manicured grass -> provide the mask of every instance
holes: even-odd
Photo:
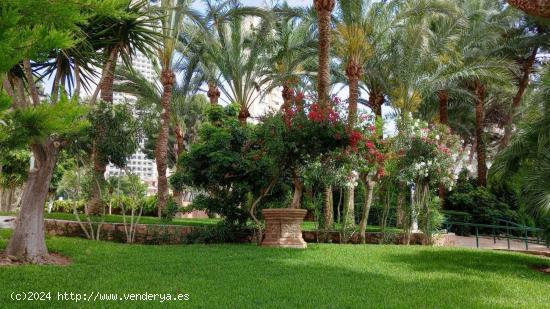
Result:
[[[214,218],[191,218],[187,219],[181,218],[174,219],[169,222],[163,222],[157,217],[146,216],[142,216],[139,221],[139,223],[144,224],[169,224],[174,225],[197,226],[201,226],[214,225],[220,221],[220,219]],[[53,219],[68,220],[75,221],[75,218],[74,214],[66,213],[45,213],[45,218]],[[104,218],[104,222],[115,223],[123,223],[123,215],[106,215]],[[86,220],[86,216],[80,214],[81,220]],[[126,222],[130,223],[130,217],[126,215]],[[98,218],[91,218],[95,220],[101,220]]]
[[[243,308],[375,308],[388,307],[413,308],[550,308],[550,276],[532,270],[530,265],[550,265],[550,260],[526,255],[469,249],[367,245],[312,245],[306,250],[263,248],[252,245],[203,245],[159,246],[133,245],[91,241],[75,238],[52,237],[47,239],[50,251],[59,252],[72,258],[74,263],[68,266],[36,266],[0,267],[0,308],[59,307],[75,307],[74,302],[57,300],[57,292],[92,293],[188,293],[191,299],[187,302],[177,301],[162,304],[151,301],[111,301],[78,303],[78,307],[138,307]],[[51,291],[53,300],[39,303],[9,300],[11,292]],[[0,231],[0,249],[5,247],[8,235],[7,231]]]

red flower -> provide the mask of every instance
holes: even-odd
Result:
[[[350,142],[350,146],[355,148],[359,142],[363,137],[361,133],[359,131],[355,130],[350,134],[349,138]]]

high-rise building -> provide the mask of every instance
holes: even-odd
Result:
[[[147,184],[147,195],[155,195],[157,191],[157,170],[155,160],[149,159],[143,151],[144,141],[140,141],[138,150],[128,159],[126,170],[131,173],[139,176],[142,181]],[[134,70],[142,74],[149,82],[156,82],[155,77],[156,75],[154,67],[150,59],[141,53],[139,53],[132,59],[132,66]],[[113,99],[114,103],[123,103],[125,102],[132,103],[136,101],[135,97],[126,93],[118,92],[113,92]],[[119,168],[112,164],[110,164],[106,167],[105,177],[125,175],[125,170]]]

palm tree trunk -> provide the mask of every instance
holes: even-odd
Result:
[[[329,52],[330,54],[330,34],[331,12],[333,11],[335,4],[335,0],[314,0],[314,5],[318,15],[319,39],[319,55],[318,60],[319,64],[318,73],[318,98],[322,114],[324,119],[328,118],[328,94],[330,79],[329,63],[330,59]]]
[[[346,73],[348,80],[349,91],[348,110],[348,130],[353,130],[354,127],[357,121],[357,107],[359,96],[359,80],[362,74],[362,69],[360,65],[352,61],[347,64]]]
[[[242,103],[238,116],[239,121],[242,126],[246,125],[247,121],[247,120],[250,116],[250,113],[247,106],[243,104]]]
[[[374,89],[370,92],[368,101],[369,103],[369,107],[370,107],[377,118],[381,118],[382,116],[382,106],[384,102],[384,98],[383,94],[379,91],[375,89]]]
[[[439,120],[441,124],[449,125],[448,108],[448,91],[446,90],[441,90],[437,92],[437,93],[439,101]]]
[[[522,75],[519,81],[517,93],[513,99],[510,111],[506,117],[505,122],[505,130],[504,135],[499,146],[499,151],[507,147],[511,139],[513,121],[514,117],[518,110],[521,103],[521,100],[526,89],[529,84],[529,80],[536,57],[538,51],[538,47],[535,47],[532,52],[528,59],[524,61],[522,69]]]
[[[170,68],[163,69],[161,76],[161,80],[163,87],[163,92],[161,100],[162,109],[160,131],[157,140],[155,152],[158,176],[158,199],[157,201],[158,213],[159,219],[162,215],[162,212],[166,207],[168,200],[168,182],[166,173],[167,169],[167,154],[170,116],[170,103],[172,95],[173,87],[175,83],[175,75]]]
[[[550,18],[550,2],[547,0],[508,0],[507,2],[511,5],[521,10],[530,15],[535,16]]]
[[[486,186],[487,170],[486,161],[485,144],[483,136],[484,122],[484,107],[485,91],[485,87],[479,80],[475,82],[475,104],[476,122],[475,129],[476,137],[477,145],[476,143],[477,161],[477,170],[478,184],[481,186]]]
[[[366,189],[364,195],[365,203],[362,211],[361,220],[359,226],[359,231],[361,245],[366,243],[366,230],[367,222],[370,210],[372,204],[372,200],[375,182],[369,179],[366,179],[365,182]]]
[[[217,84],[210,82],[208,84],[208,90],[207,95],[209,98],[211,105],[216,105],[218,104],[218,100],[220,96],[220,92],[217,86]]]
[[[45,240],[43,213],[50,183],[58,156],[60,144],[56,141],[50,140],[42,144],[32,144],[31,148],[36,161],[35,168],[29,171],[28,178],[24,190],[21,203],[21,209],[15,227],[14,231],[6,250],[7,255],[12,256],[18,260],[31,263],[42,263],[46,261],[48,252],[46,247]]]

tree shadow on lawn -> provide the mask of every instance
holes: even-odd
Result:
[[[389,256],[388,262],[405,265],[411,270],[423,272],[442,272],[458,274],[483,275],[490,273],[501,274],[507,276],[518,276],[523,277],[528,276],[535,280],[537,279],[544,280],[544,276],[540,276],[531,267],[535,265],[540,266],[546,265],[550,266],[550,259],[541,258],[524,254],[478,249],[440,248],[436,247],[433,247],[422,250],[409,250],[393,255]]]

